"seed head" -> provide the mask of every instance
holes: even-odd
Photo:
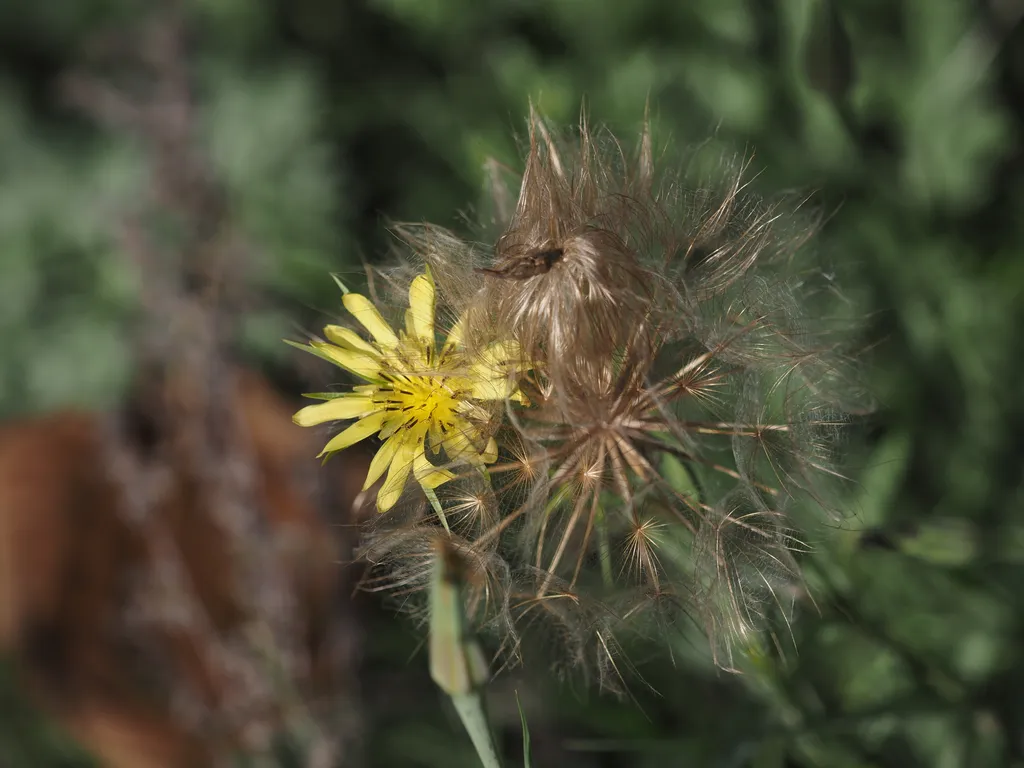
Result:
[[[586,666],[606,686],[627,671],[625,636],[662,637],[692,619],[703,622],[719,665],[736,668],[735,652],[774,614],[786,616],[801,592],[798,554],[802,547],[790,512],[802,504],[838,514],[831,487],[838,480],[842,428],[860,397],[848,379],[858,362],[843,346],[845,336],[817,301],[827,281],[799,265],[809,233],[793,205],[764,203],[748,191],[742,166],[712,184],[689,185],[684,173],[655,164],[650,131],[645,125],[634,152],[582,122],[575,137],[557,133],[534,114],[516,205],[505,205],[505,187],[493,185],[495,211],[508,210],[494,245],[477,244],[441,228],[404,226],[396,229],[434,279],[438,299],[458,321],[463,359],[501,366],[486,400],[499,405],[487,430],[477,429],[472,455],[487,459],[444,464],[445,478],[376,520],[367,531],[362,554],[372,563],[370,587],[391,589],[413,608],[429,586],[439,535],[466,565],[467,612],[510,662],[523,656],[538,633],[543,647],[559,647],[568,666]],[[415,413],[436,412],[445,373],[425,368]],[[483,397],[473,384],[470,399]]]

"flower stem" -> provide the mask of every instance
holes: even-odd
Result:
[[[489,678],[488,664],[474,636],[470,620],[466,614],[463,591],[466,577],[466,563],[448,539],[441,537],[438,541],[430,598],[429,666],[432,679],[451,699],[474,746],[484,768],[502,768],[487,716],[483,690]]]
[[[602,508],[598,514],[596,525],[598,537],[598,542],[601,574],[604,584],[609,587],[613,585],[612,562],[611,549],[608,532],[607,523],[607,519]]]
[[[495,745],[491,728],[487,715],[483,694],[479,690],[468,694],[457,694],[450,697],[470,738],[484,768],[503,768]]]

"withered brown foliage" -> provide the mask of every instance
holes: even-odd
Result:
[[[280,723],[300,705],[248,681],[230,662],[233,642],[281,618],[253,611],[233,573],[236,543],[210,510],[211,499],[196,495],[196,483],[188,466],[149,466],[128,486],[119,451],[153,451],[151,415],[144,402],[118,420],[87,412],[64,412],[0,426],[0,651],[14,657],[22,680],[38,702],[102,761],[113,768],[197,768],[248,744],[245,730],[252,722]],[[292,407],[256,375],[242,371],[238,378],[238,397],[226,405],[237,418],[256,470],[253,502],[258,522],[275,542],[285,601],[292,604],[288,629],[294,636],[293,683],[301,700],[327,702],[351,684],[344,665],[345,640],[338,627],[339,560],[346,542],[320,517],[321,499],[304,466],[316,441],[290,421]],[[332,504],[352,503],[366,463],[357,457],[325,478]],[[271,660],[258,660],[254,672],[268,674]]]

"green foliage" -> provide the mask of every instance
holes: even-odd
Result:
[[[271,299],[247,318],[247,351],[264,362],[292,352],[276,341],[335,312],[331,269],[358,283],[360,259],[382,254],[388,242],[381,216],[451,223],[482,183],[486,157],[514,164],[530,100],[556,121],[574,121],[585,96],[591,119],[632,132],[649,100],[657,141],[755,155],[756,189],[815,189],[808,206],[825,215],[815,248],[823,266],[847,292],[833,297],[838,312],[871,314],[871,385],[880,400],[844,521],[818,535],[803,562],[810,594],[792,624],[765,638],[742,678],[715,673],[696,628],[670,660],[634,654],[637,670],[661,695],[634,684],[635,701],[616,702],[551,684],[547,668],[520,670],[534,758],[538,765],[854,766],[1020,766],[1024,664],[1024,518],[1020,330],[1024,325],[1024,191],[1015,139],[1024,127],[1020,28],[966,0],[703,0],[692,2],[394,0],[194,3],[190,6],[205,36],[199,65],[206,147],[254,253],[250,280]],[[139,291],[115,240],[117,219],[145,183],[138,145],[66,115],[51,96],[52,76],[69,65],[85,34],[128,13],[120,3],[93,1],[59,13],[52,2],[0,9],[1,57],[21,70],[0,87],[0,138],[4,184],[0,190],[0,413],[11,415],[70,403],[101,404],[116,398],[130,371],[129,339]],[[370,765],[473,765],[473,753],[450,737],[458,723],[438,706],[427,678],[403,665],[416,645],[392,619],[371,624],[366,679]],[[33,766],[65,765],[44,736],[7,728]],[[522,722],[512,705],[494,718],[517,745]],[[4,703],[4,720],[19,716],[22,704]]]
[[[522,709],[517,692],[516,695],[517,708],[518,708],[522,725],[523,768],[531,768],[532,764],[531,755],[531,743],[527,719]]]
[[[116,397],[128,372],[124,322],[126,309],[131,306],[136,289],[127,273],[120,267],[105,219],[117,201],[129,194],[136,179],[130,152],[94,142],[75,142],[32,122],[13,84],[0,84],[0,140],[5,148],[5,184],[0,192],[0,229],[4,236],[4,255],[0,262],[0,331],[6,340],[0,360],[0,413],[106,401]]]
[[[19,691],[15,675],[9,664],[0,665],[0,752],[3,756],[3,765],[10,768],[95,768],[93,761],[64,733],[47,721],[34,705]]]

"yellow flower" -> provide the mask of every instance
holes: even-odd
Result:
[[[328,442],[320,456],[339,451],[375,434],[385,441],[372,460],[362,489],[370,488],[387,470],[387,477],[376,498],[379,513],[392,508],[401,495],[410,472],[433,499],[432,490],[455,477],[450,470],[434,465],[426,456],[427,447],[435,457],[443,450],[449,463],[491,464],[497,457],[497,444],[485,431],[494,409],[486,402],[520,398],[514,376],[520,370],[518,345],[512,342],[495,342],[472,356],[462,343],[463,321],[457,322],[439,351],[435,339],[435,287],[429,271],[411,281],[405,329],[396,333],[367,298],[354,292],[343,295],[344,308],[368,331],[373,340],[367,341],[350,329],[331,325],[323,330],[329,342],[312,342],[306,349],[369,382],[342,394],[310,395],[327,401],[301,409],[292,418],[302,427],[338,420],[357,420]]]

